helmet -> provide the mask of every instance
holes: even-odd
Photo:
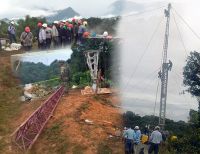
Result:
[[[9,22],[12,24],[14,24],[14,21]]]
[[[73,28],[73,24],[69,24],[68,26],[69,28]]]
[[[40,27],[42,27],[42,23],[40,22],[38,22],[37,26]]]
[[[88,38],[90,35],[90,33],[88,32],[84,32],[83,35],[84,38]]]
[[[107,37],[108,36],[108,32],[106,30],[103,34],[104,37]]]
[[[83,24],[85,26],[88,24],[87,21],[84,21]]]
[[[42,26],[42,27],[47,28],[47,24],[45,22]]]
[[[25,27],[25,32],[29,33],[30,31],[30,27],[26,26],[28,27]]]
[[[139,130],[139,126],[135,126],[135,128],[133,128]]]
[[[52,22],[55,24],[56,24],[60,23],[57,21]]]
[[[160,130],[160,128],[161,127],[157,126],[156,125],[155,130]]]
[[[75,22],[77,20],[74,18],[73,17],[72,22]]]

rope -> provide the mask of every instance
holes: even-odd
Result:
[[[185,24],[192,32],[200,41],[200,36],[195,32],[185,19],[173,8],[174,11],[177,15]]]
[[[124,88],[121,89],[126,89],[129,84],[131,79],[132,79],[135,74],[137,70],[139,65],[147,51],[154,37],[158,30],[160,25],[163,20],[161,18],[161,20],[156,27],[156,28],[153,33],[148,43],[147,44],[147,45],[144,50],[140,58],[139,59],[139,60],[136,65],[133,72],[132,73],[130,78],[127,82],[127,83]]]
[[[175,77],[179,75],[177,75],[175,76],[174,74],[174,77],[175,78],[173,78],[177,86],[178,88],[179,86],[178,91],[182,90],[181,89],[181,87],[178,83],[177,77]],[[191,104],[189,102],[186,98],[185,95],[183,95],[184,99],[184,100],[189,106],[191,109]],[[173,71],[175,74],[177,73]],[[173,76],[173,73],[172,74]],[[181,80],[182,80],[182,79],[181,78]]]
[[[143,14],[150,12],[152,12],[160,9],[166,7],[166,5],[156,8],[143,11],[133,14],[122,16],[123,17],[137,16]]]
[[[142,82],[149,78],[161,69],[159,68],[149,74],[144,78],[142,78],[144,79],[139,82],[137,82],[130,87],[134,87],[140,84],[141,86],[141,83],[144,83]]]
[[[172,11],[173,18],[178,32],[180,41],[182,43],[184,50],[186,54],[187,57],[188,55],[185,43],[184,44],[183,38],[181,34],[180,29],[176,20],[174,13]]]

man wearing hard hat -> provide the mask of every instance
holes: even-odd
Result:
[[[152,133],[149,140],[150,144],[150,146],[148,152],[150,154],[154,151],[154,154],[158,154],[159,152],[159,146],[163,139],[162,140],[162,135],[159,130],[160,130],[160,127],[158,126],[156,126],[154,131]]]
[[[44,49],[42,50],[46,49],[46,33],[45,29],[47,28],[47,24],[45,22],[42,26],[42,27],[39,32],[39,40],[41,47],[41,49]]]
[[[11,43],[9,44],[16,43],[16,30],[14,25],[14,21],[11,21],[9,26],[8,27],[8,34],[10,42]]]

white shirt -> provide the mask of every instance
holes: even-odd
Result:
[[[158,130],[154,130],[156,131],[153,131],[150,137],[150,142],[157,144],[161,144],[160,143],[162,140],[162,135]]]

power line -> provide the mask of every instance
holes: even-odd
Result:
[[[161,18],[161,20],[156,27],[156,28],[153,33],[149,41],[142,54],[140,58],[139,59],[139,60],[136,65],[133,72],[130,77],[130,78],[124,88],[125,90],[126,88],[130,82],[131,78],[132,79],[136,72],[140,63],[142,60],[148,49],[156,33],[157,32],[160,25],[163,20]]]
[[[139,12],[134,14],[127,15],[121,16],[124,17],[137,16],[143,14],[155,11],[163,8],[167,6],[165,5],[157,8],[155,8],[151,9]]]
[[[178,80],[176,76],[174,74],[174,78],[173,78],[177,86],[178,88],[179,86],[178,90],[181,90],[181,86],[178,84]],[[191,105],[187,99],[186,99],[185,95],[183,95],[184,99],[184,100],[189,106],[191,109]],[[172,74],[173,76],[173,73]],[[176,73],[175,72],[175,74],[176,74]],[[177,76],[178,76],[178,75],[177,74]]]
[[[200,40],[200,36],[195,32],[185,19],[173,8],[174,11],[177,15],[186,25],[199,40]]]
[[[150,80],[150,82],[148,82],[144,88],[140,89],[140,92],[143,93],[147,88],[145,87],[150,87],[147,85],[149,85],[154,82],[154,81],[157,77],[158,76],[154,76],[153,80]],[[137,98],[133,98],[133,100],[143,100],[145,99]]]
[[[139,81],[141,82],[137,82],[134,84],[130,86],[133,87],[134,87],[138,85],[139,84],[143,83],[144,80],[145,82],[145,80],[150,78],[151,76],[152,78],[152,74],[153,75],[161,69],[159,68],[149,74],[145,77],[143,78],[144,79]]]
[[[184,50],[186,54],[187,57],[188,55],[185,43],[184,44],[183,38],[181,34],[180,29],[176,20],[174,13],[172,11],[173,18],[178,32],[180,41],[182,43]]]

